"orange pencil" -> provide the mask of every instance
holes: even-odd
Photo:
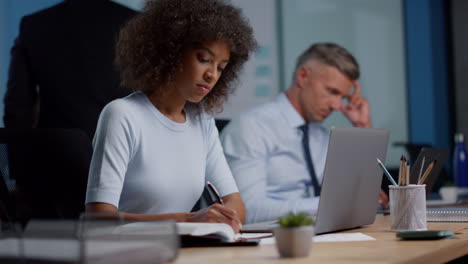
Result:
[[[435,161],[432,161],[429,165],[425,171],[423,175],[419,181],[418,184],[423,184],[426,179],[430,173],[435,163]]]

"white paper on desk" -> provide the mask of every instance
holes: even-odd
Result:
[[[240,233],[235,235],[235,239],[264,239],[273,237],[273,234],[271,233]]]
[[[313,241],[314,243],[327,242],[342,242],[359,241],[363,241],[376,240],[376,239],[372,237],[362,233],[358,232],[359,233],[336,233],[320,235],[314,236]],[[260,243],[261,245],[274,244],[275,244],[275,238],[273,237],[271,238],[262,239]]]
[[[376,239],[372,237],[362,233],[358,232],[359,233],[335,233],[322,235],[314,236],[313,242],[336,242],[357,241],[363,241],[376,240]]]

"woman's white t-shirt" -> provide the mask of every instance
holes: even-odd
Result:
[[[155,108],[143,92],[137,92],[108,104],[101,113],[93,143],[94,151],[91,163],[86,198],[86,203],[99,202],[108,203],[118,207],[119,211],[143,214],[156,214],[180,212],[189,212],[200,197],[207,180],[214,184],[222,197],[239,191],[236,185],[223,153],[214,119],[205,114],[196,115],[186,114],[186,123],[177,123],[167,118]]]

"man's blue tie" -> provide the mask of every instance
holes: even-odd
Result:
[[[314,168],[313,163],[311,158],[311,154],[309,146],[309,141],[308,124],[305,124],[299,127],[302,131],[303,132],[302,143],[304,151],[305,160],[307,165],[312,182],[315,196],[320,196],[320,186],[317,179]]]

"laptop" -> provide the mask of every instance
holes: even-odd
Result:
[[[369,128],[339,127],[332,127],[330,135],[320,199],[317,212],[314,217],[315,223],[315,233],[319,234],[355,228],[373,223],[375,219],[378,199],[383,174],[375,158],[384,161],[386,157],[389,135],[387,130]],[[271,232],[273,228],[277,226],[276,221],[244,225],[242,232]]]

